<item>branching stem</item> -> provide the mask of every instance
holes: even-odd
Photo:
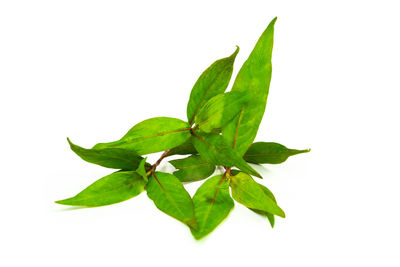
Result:
[[[168,156],[168,152],[171,150],[169,149],[165,151],[164,152],[156,162],[151,166],[150,170],[146,173],[147,175],[148,176],[153,173],[160,164],[164,158],[166,158]]]

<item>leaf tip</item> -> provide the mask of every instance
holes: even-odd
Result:
[[[63,205],[67,205],[65,202],[65,200],[56,200],[58,201],[54,201],[54,203]]]
[[[309,149],[299,150],[298,150],[297,154],[306,153],[310,152],[311,150],[311,148],[307,148]]]
[[[69,145],[72,151],[73,150],[75,153],[75,150],[78,146],[73,143],[72,142],[69,138],[68,136],[67,139]]]
[[[194,237],[196,241],[200,241],[202,239],[209,234],[207,233],[202,232],[204,231],[193,230],[195,229],[190,229],[191,231],[192,236]]]
[[[232,54],[236,56],[239,52],[240,51],[240,47],[237,45],[236,44],[236,49],[234,53]]]
[[[74,198],[68,198],[66,199],[54,201],[57,204],[65,205],[74,206],[78,206],[74,203],[72,202],[74,202],[73,199]]]
[[[236,44],[236,49],[232,55],[228,57],[228,59],[234,61],[236,57],[240,50],[239,46],[237,45]]]
[[[278,213],[280,214],[275,214],[278,216],[282,218],[286,218],[286,215],[284,211],[280,208],[279,207],[279,212]]]
[[[260,174],[256,171],[254,171],[253,175],[261,179],[262,179],[264,178],[260,175],[262,174]]]

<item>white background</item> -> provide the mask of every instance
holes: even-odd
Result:
[[[144,1],[4,1],[0,1],[0,89],[1,147],[0,222],[1,266],[216,266],[371,266],[400,266],[399,163],[399,101],[400,23],[398,1]],[[199,242],[194,240],[185,226],[157,210],[145,193],[124,203],[100,208],[79,209],[56,205],[53,201],[72,196],[97,179],[113,171],[83,162],[69,150],[66,137],[85,147],[120,138],[130,127],[144,119],[157,116],[169,116],[185,119],[186,105],[191,88],[201,72],[215,60],[230,55],[238,44],[241,48],[235,66],[235,75],[264,29],[276,15],[273,73],[267,110],[256,140],[280,142],[291,148],[313,148],[311,153],[293,157],[283,164],[258,168],[266,178],[261,182],[272,190],[288,217],[278,220],[272,230],[267,221],[237,204],[227,220],[210,236]],[[199,184],[187,186],[192,195]],[[161,169],[174,170],[166,163]]]

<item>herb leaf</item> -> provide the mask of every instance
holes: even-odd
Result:
[[[300,150],[293,149],[289,149],[281,144],[272,142],[257,142],[252,144],[246,153],[245,152],[244,158],[247,162],[259,164],[278,164],[284,162],[291,156],[299,154],[304,153],[310,152],[310,149]]]
[[[74,197],[58,201],[55,203],[66,205],[81,206],[94,207],[108,205],[118,203],[127,200],[140,194],[144,189],[146,183],[140,175],[133,171],[118,171],[102,178],[96,181]]]
[[[217,175],[209,179],[200,186],[196,192],[193,198],[196,219],[198,224],[198,231],[191,229],[192,234],[196,239],[200,239],[214,230],[228,215],[231,210],[234,206],[234,203],[229,192],[229,181],[222,175]]]
[[[266,194],[262,188],[258,183],[254,181],[252,177],[245,173],[241,172],[234,176],[231,176],[231,180],[230,185],[232,189],[232,197],[238,202],[249,208],[253,209],[267,212],[284,218],[285,214],[283,210],[277,205],[273,199]]]
[[[249,208],[253,211],[261,215],[262,216],[266,216],[269,221],[271,225],[271,227],[274,227],[275,222],[275,218],[273,214],[260,210],[253,209]],[[277,203],[275,196],[273,194],[268,188],[261,184],[259,184],[259,185],[262,189],[264,193],[265,194],[269,197],[276,203]]]
[[[253,91],[253,97],[242,111],[240,115],[229,123],[222,131],[224,137],[228,144],[235,148],[241,156],[243,155],[255,138],[265,110],[271,77],[272,69],[271,59],[272,53],[275,18],[271,22],[259,39],[249,57],[243,65],[238,74],[231,91]]]
[[[143,158],[136,153],[135,151],[118,148],[110,148],[90,149],[86,149],[72,143],[68,137],[67,139],[71,149],[73,151],[80,157],[84,160],[90,163],[96,164],[104,167],[118,169],[128,170],[132,170],[136,169]]]
[[[192,125],[196,114],[209,99],[218,94],[223,93],[226,89],[229,83],[233,70],[233,66],[236,56],[239,51],[239,47],[237,47],[236,51],[229,57],[218,60],[215,62],[203,72],[196,82],[191,92],[187,107],[187,116],[189,124]]]
[[[276,164],[284,162],[291,156],[311,151],[290,149],[280,144],[271,142],[253,142],[265,111],[271,78],[272,68],[271,60],[273,47],[275,18],[270,23],[257,42],[253,50],[241,68],[234,82],[231,92],[224,93],[231,79],[234,62],[239,51],[239,46],[231,56],[217,60],[202,73],[192,88],[186,110],[187,122],[175,118],[163,117],[152,118],[136,124],[119,140],[107,143],[99,143],[89,150],[74,144],[68,139],[71,149],[84,160],[104,167],[121,169],[116,172],[100,179],[72,198],[56,201],[59,204],[95,207],[120,202],[135,196],[145,190],[158,209],[189,226],[194,238],[200,239],[213,231],[228,215],[234,206],[234,199],[256,213],[268,218],[273,228],[276,216],[286,217],[284,211],[279,207],[273,194],[268,188],[254,181],[251,175],[263,178],[250,164]],[[225,174],[213,176],[199,187],[192,199],[182,183],[205,179],[214,173],[216,166],[225,168]],[[190,155],[185,158],[169,161],[177,169],[173,174],[155,172],[165,158],[172,155]],[[144,155],[164,151],[157,161],[150,165]],[[231,186],[232,198],[229,190]]]
[[[227,92],[229,93],[220,94],[212,98],[206,103],[195,117],[195,123],[200,130],[208,133],[218,128],[221,128],[235,117],[241,111],[244,106],[250,99],[250,94],[243,92]]]
[[[141,155],[159,152],[165,150],[175,147],[185,142],[190,136],[190,128],[187,122],[174,118],[163,117],[158,117],[154,118],[148,119],[137,124],[128,131],[120,140],[113,142],[96,144],[93,148],[95,149],[106,148],[122,148],[132,150]]]
[[[181,155],[194,154],[198,154],[197,150],[195,148],[192,143],[192,138],[194,137],[190,137],[186,142],[169,150],[167,154],[167,156],[176,155]]]
[[[262,178],[260,174],[253,169],[249,164],[245,162],[241,156],[234,150],[224,142],[223,137],[220,135],[215,133],[205,134],[200,132],[196,133],[193,132],[194,138],[193,139],[193,143],[196,149],[204,159],[216,165],[220,165],[228,167],[234,166],[238,168],[243,171],[258,177]]]
[[[147,183],[148,181],[147,172],[145,167],[147,158],[144,158],[140,163],[136,171],[145,181]]]
[[[174,160],[169,161],[173,166],[179,170],[172,173],[182,182],[190,182],[202,180],[212,175],[215,169],[215,165],[210,163],[202,158],[198,155],[193,155],[186,158]]]
[[[194,212],[192,199],[181,183],[178,178],[171,174],[160,172],[155,172],[149,179],[147,190],[148,197],[153,200],[157,208],[167,214],[184,223],[192,228],[197,229],[197,225],[196,220],[194,216]]]

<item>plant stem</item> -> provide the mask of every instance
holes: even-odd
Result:
[[[169,155],[167,155],[170,150],[169,148],[168,150],[164,151],[164,152],[160,157],[151,167],[151,169],[145,174],[149,175],[153,173],[154,173],[154,172],[158,165],[159,166],[162,160],[168,156]]]
[[[227,178],[228,179],[229,179],[231,172],[231,167],[225,167],[224,165],[225,170],[226,170],[224,174]]]

